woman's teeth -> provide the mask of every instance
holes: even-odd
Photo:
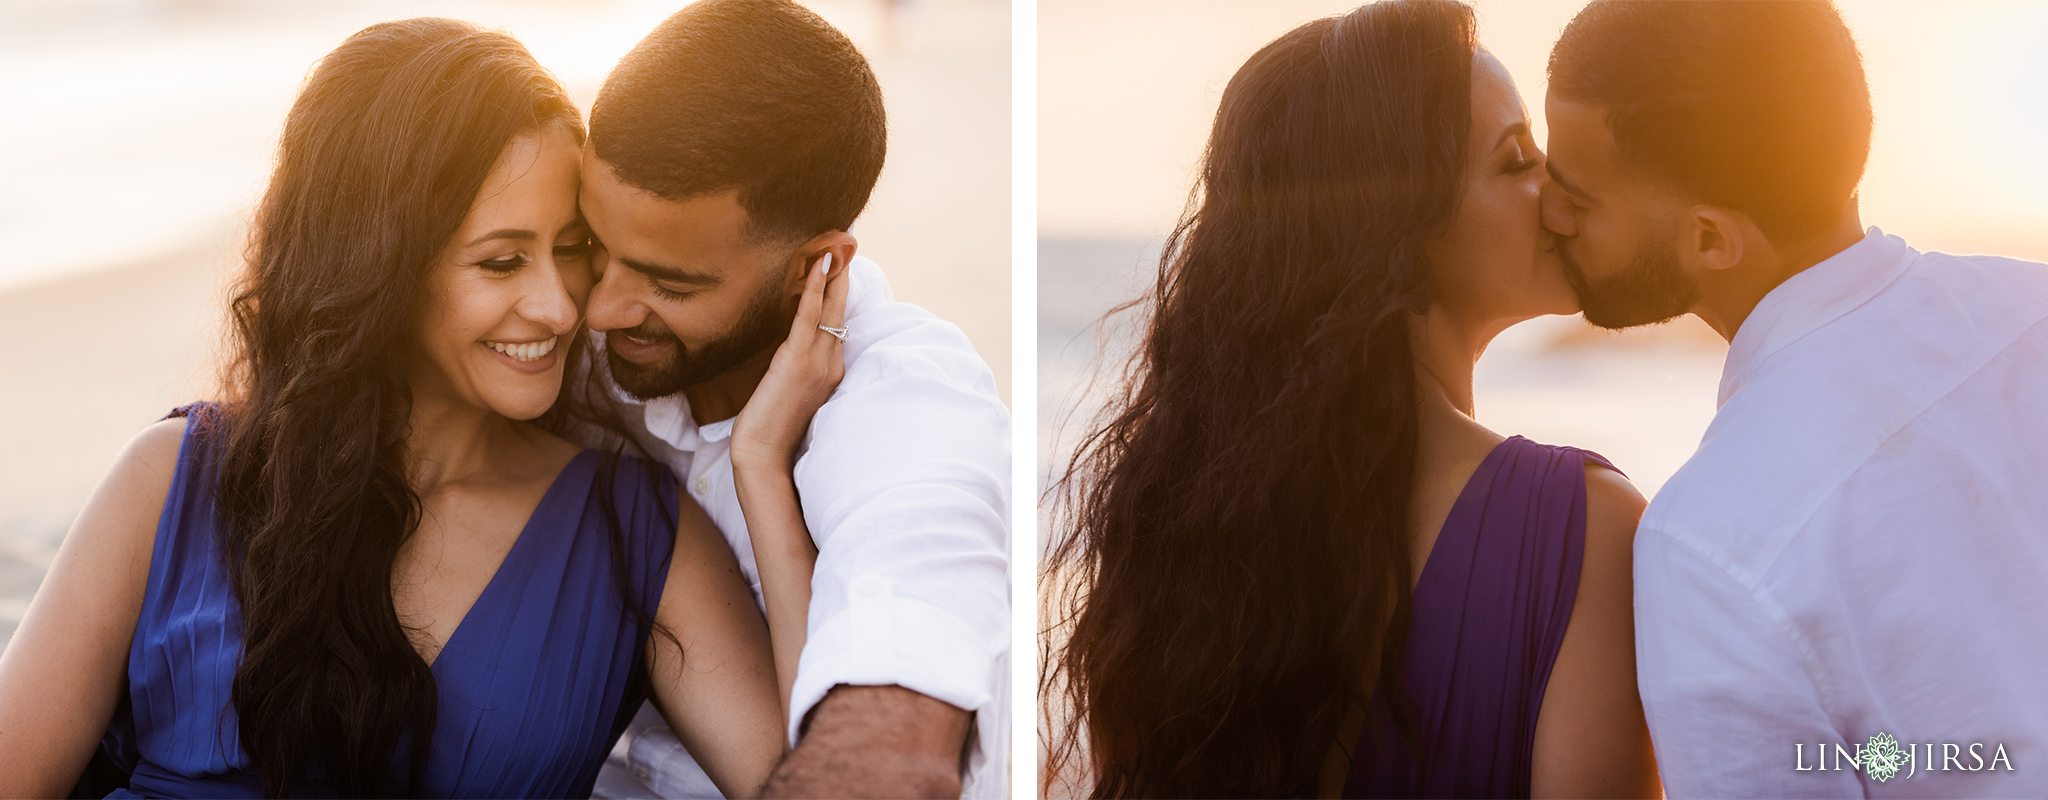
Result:
[[[494,342],[483,342],[490,348],[520,362],[532,362],[548,355],[554,347],[559,337],[555,337],[544,341],[514,344]]]

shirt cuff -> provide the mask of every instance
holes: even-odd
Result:
[[[987,708],[994,698],[998,657],[1007,647],[1007,631],[996,631],[993,641],[953,614],[925,602],[895,595],[892,579],[869,570],[853,578],[847,607],[812,627],[800,661],[799,673],[793,687],[788,729],[789,744],[796,746],[803,718],[836,685],[877,686],[898,685],[971,712]]]

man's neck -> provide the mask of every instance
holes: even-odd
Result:
[[[1692,312],[1712,327],[1726,340],[1732,342],[1743,323],[1765,296],[1794,276],[1854,246],[1866,236],[1857,211],[1852,211],[1823,235],[1795,243],[1782,251],[1765,247],[1723,278],[1703,285],[1703,296]]]
[[[683,393],[688,402],[692,419],[700,426],[734,418],[740,413],[765,375],[777,348],[769,347],[724,373],[707,381],[684,389]]]

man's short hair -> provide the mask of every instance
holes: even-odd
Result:
[[[1747,213],[1769,235],[1805,236],[1839,220],[1852,202],[1868,156],[1873,115],[1863,65],[1851,33],[1832,4],[1823,0],[1595,0],[1572,20],[1553,49],[1549,63],[1550,90],[1560,98],[1604,108],[1623,162],[1699,201]]]
[[[670,200],[683,200],[735,189],[749,217],[749,233],[759,238],[806,238],[826,231],[847,229],[863,210],[880,172],[886,150],[886,124],[880,88],[865,58],[848,38],[817,15],[789,0],[702,0],[667,18],[617,64],[602,88],[591,110],[591,137],[597,156],[613,168],[621,181]]]

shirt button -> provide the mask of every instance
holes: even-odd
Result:
[[[693,492],[700,496],[707,494],[710,488],[710,482],[708,476],[701,476],[695,480],[693,487]]]
[[[634,772],[635,776],[644,782],[650,778],[650,773],[645,767],[635,767]]]
[[[875,599],[881,597],[888,589],[887,580],[878,575],[870,573],[863,575],[856,579],[853,590],[856,595],[864,599]]]

